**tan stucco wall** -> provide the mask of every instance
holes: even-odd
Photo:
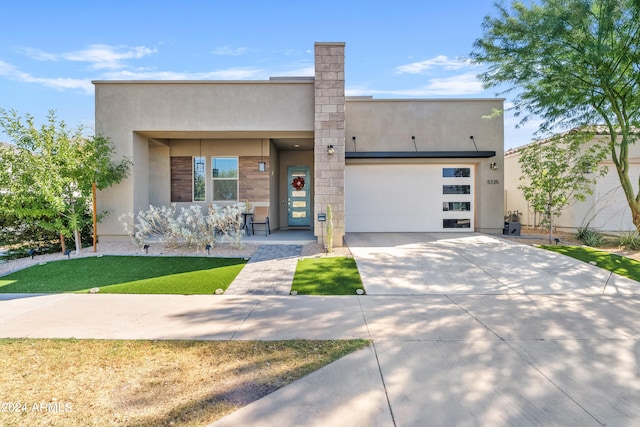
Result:
[[[612,202],[612,198],[599,195],[595,192],[591,195],[587,195],[585,201],[572,202],[556,220],[556,227],[570,231],[588,224],[604,232],[632,231],[634,228],[629,218],[625,223],[603,216],[611,212],[611,206],[603,206]],[[517,188],[521,185],[521,169],[519,163],[520,152],[516,149],[507,152],[504,157],[505,167],[505,202],[504,207],[505,215],[516,210],[520,212],[520,221],[523,225],[532,227],[540,224],[540,216],[531,209],[524,198],[522,191]],[[630,178],[636,192],[638,180],[637,172],[640,168],[640,145],[634,144],[629,147]],[[599,182],[605,179],[619,187],[619,180],[616,169],[611,160],[607,158],[602,164],[608,167],[606,178],[597,178]],[[621,212],[629,209],[621,194],[615,200]],[[596,136],[590,144],[594,144],[598,142],[606,144],[607,136]]]
[[[495,151],[497,156],[488,158],[442,159],[399,159],[381,161],[395,163],[468,164],[475,167],[476,232],[501,233],[503,228],[504,169],[503,164],[504,142],[504,124],[502,116],[490,119],[482,118],[491,114],[493,109],[503,110],[503,99],[443,99],[421,100],[379,100],[363,98],[346,98],[346,151],[408,151],[476,151],[475,146],[469,136],[473,136],[479,151]],[[355,160],[347,159],[347,163],[377,162],[375,160]],[[493,171],[489,165],[493,162],[497,163],[498,169]]]
[[[277,189],[279,184],[281,175],[280,170],[280,161],[277,150],[272,146],[270,146],[269,151],[270,160],[269,179],[269,185],[271,189]],[[270,219],[270,227],[273,229],[277,229],[281,227],[281,224],[287,224],[280,221],[281,214],[280,203],[280,191],[270,191],[270,207],[269,211]]]
[[[260,155],[259,140],[273,138],[312,138],[314,126],[313,81],[309,79],[281,79],[269,81],[151,81],[145,82],[95,81],[96,113],[96,132],[107,136],[115,145],[117,157],[125,156],[133,160],[133,167],[129,178],[116,186],[100,192],[98,196],[98,210],[111,212],[99,226],[99,236],[109,239],[123,237],[123,228],[117,219],[121,214],[146,209],[152,199],[159,202],[168,200],[167,178],[157,180],[161,170],[150,171],[150,167],[158,167],[165,171],[168,167],[167,150],[157,147],[153,139],[171,147],[171,152],[181,152],[185,155],[197,155],[192,146],[198,138],[227,141],[228,154],[238,154],[237,148],[248,155]],[[225,144],[219,144],[218,148],[225,149]],[[277,179],[275,171],[270,179]],[[215,154],[226,155],[221,151]]]

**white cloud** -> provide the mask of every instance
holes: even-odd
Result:
[[[234,49],[229,46],[224,46],[214,49],[211,53],[214,55],[234,56],[238,56],[242,55],[249,50],[245,47],[236,48]]]
[[[111,80],[206,80],[244,80],[254,78],[262,78],[265,72],[261,69],[245,68],[230,68],[228,69],[205,72],[190,73],[184,72],[160,71],[151,71],[147,70],[131,71],[125,70],[106,73],[100,76],[100,79]]]
[[[139,59],[152,54],[157,50],[142,46],[131,47],[129,46],[113,46],[101,44],[89,45],[86,49],[56,54],[57,53],[50,53],[30,48],[21,49],[24,53],[33,59],[41,61],[57,61],[64,60],[90,63],[94,69],[118,69],[127,67],[122,61],[129,59]]]
[[[21,71],[14,66],[1,60],[0,63],[0,75],[10,80],[38,84],[58,90],[72,89],[79,90],[88,94],[94,94],[94,89],[89,79],[55,78],[45,78],[35,77],[28,73]]]
[[[476,77],[475,73],[465,73],[449,77],[435,78],[430,79],[427,84],[413,89],[397,90],[384,90],[356,88],[351,88],[346,91],[348,96],[369,95],[382,95],[420,97],[447,96],[473,95],[481,93],[483,89],[481,82]]]
[[[57,55],[45,52],[37,49],[29,48],[25,48],[21,49],[22,53],[31,58],[40,61],[57,61],[58,59]]]
[[[463,59],[451,59],[444,55],[440,55],[433,58],[396,67],[394,71],[397,74],[420,74],[432,69],[439,69],[451,71],[454,70],[458,70],[469,67],[473,65],[469,60]]]

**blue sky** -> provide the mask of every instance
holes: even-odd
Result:
[[[3,17],[0,32],[0,107],[34,115],[39,124],[51,108],[72,127],[82,125],[92,129],[94,121],[94,101],[92,80],[183,79],[262,80],[272,76],[313,75],[313,44],[317,42],[346,42],[346,95],[370,95],[376,98],[483,98],[496,96],[494,90],[484,91],[475,76],[482,70],[464,59],[470,54],[474,40],[481,36],[482,18],[494,11],[493,0],[408,1],[404,0],[372,2],[356,0],[290,1],[270,0],[219,1],[215,0],[91,1],[67,1],[1,0]],[[505,113],[505,149],[529,143],[536,129],[535,121],[520,129],[516,129],[517,120]],[[1,133],[0,140],[9,140]]]

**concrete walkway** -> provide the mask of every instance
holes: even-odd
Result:
[[[302,245],[277,244],[261,244],[246,265],[226,290],[224,294],[231,295],[289,295],[298,260],[301,253]]]
[[[219,420],[213,426],[535,426],[539,425],[622,426],[640,425],[640,285],[562,256],[489,236],[459,235],[425,235],[417,242],[414,235],[347,235],[347,239],[358,264],[368,296],[319,297],[266,295],[175,296],[171,295],[0,295],[0,337],[68,337],[85,338],[244,340],[371,338],[372,346],[344,358]]]

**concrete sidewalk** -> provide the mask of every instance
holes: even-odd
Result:
[[[54,337],[143,339],[268,340],[302,338],[314,339],[371,338],[374,345],[347,357],[228,416],[213,425],[313,426],[523,425],[633,425],[640,422],[640,367],[640,296],[620,296],[475,295],[360,296],[338,297],[270,296],[256,297],[135,295],[77,295],[19,296],[3,295],[0,300],[0,337]]]
[[[347,235],[349,246],[359,266],[368,295],[335,297],[223,295],[180,296],[172,295],[4,295],[0,294],[0,337],[237,340],[322,339],[367,338],[373,342],[369,348],[356,352],[216,422],[215,426],[417,426],[640,425],[640,284],[546,251],[479,234],[413,235]]]

